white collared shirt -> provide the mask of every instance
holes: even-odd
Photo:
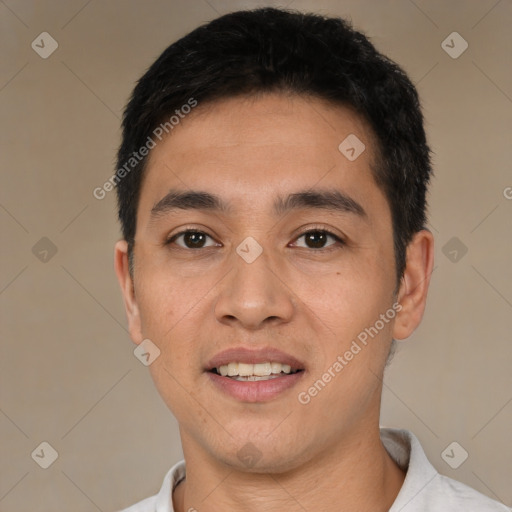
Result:
[[[380,433],[382,442],[391,457],[406,473],[406,477],[398,495],[389,512],[511,512],[512,510],[504,505],[487,497],[473,489],[459,482],[438,473],[428,460],[417,438],[410,431],[385,428],[381,428]],[[165,477],[159,493],[136,504],[121,512],[174,512],[172,501],[172,491],[185,477],[185,462],[181,461],[171,468]]]

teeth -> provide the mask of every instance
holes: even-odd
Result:
[[[238,375],[241,376],[249,376],[254,374],[253,369],[254,369],[254,365],[250,364],[240,363],[238,363]]]
[[[280,377],[278,375],[260,376],[250,375],[252,376],[236,376],[231,378],[238,381],[256,381],[269,380],[274,379]]]
[[[265,362],[254,364],[231,362],[230,363],[216,368],[217,372],[222,376],[237,377],[237,376],[244,377],[266,377],[283,373],[287,374],[294,373],[290,365],[273,362]],[[264,380],[262,379],[247,379],[250,380]]]
[[[276,373],[280,373],[282,365],[279,363],[272,362],[271,365],[271,373],[276,374]]]
[[[267,376],[271,375],[272,371],[271,367],[271,363],[259,363],[253,365],[253,374],[257,376]]]

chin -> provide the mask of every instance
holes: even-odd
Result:
[[[216,460],[237,471],[255,474],[283,474],[294,470],[307,463],[314,457],[315,447],[303,439],[297,439],[298,436],[286,435],[278,437],[274,436],[270,437],[267,433],[260,436],[251,434],[249,429],[245,431],[245,436],[240,436],[238,440],[230,439],[229,444],[220,443],[209,452]]]

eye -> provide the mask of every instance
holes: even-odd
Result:
[[[175,243],[180,247],[187,249],[200,249],[206,247],[216,246],[220,246],[212,237],[205,233],[201,231],[195,230],[188,230],[181,232],[174,235],[166,242],[166,246]]]
[[[296,240],[292,245],[305,248],[312,249],[322,249],[333,245],[337,243],[343,244],[343,240],[342,240],[337,236],[330,232],[325,230],[319,230],[317,229],[308,231],[299,236]]]

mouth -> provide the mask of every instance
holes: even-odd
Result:
[[[253,349],[249,350],[245,347],[239,347],[222,352],[213,358],[206,366],[205,370],[212,384],[224,394],[239,401],[253,403],[274,400],[296,385],[302,378],[306,370],[305,365],[293,356],[272,348]]]
[[[284,364],[272,361],[254,363],[231,362],[213,368],[208,371],[220,376],[229,378],[236,381],[246,382],[265,381],[274,379],[289,375],[292,375],[303,371],[303,369],[297,368],[293,368],[288,364]]]

